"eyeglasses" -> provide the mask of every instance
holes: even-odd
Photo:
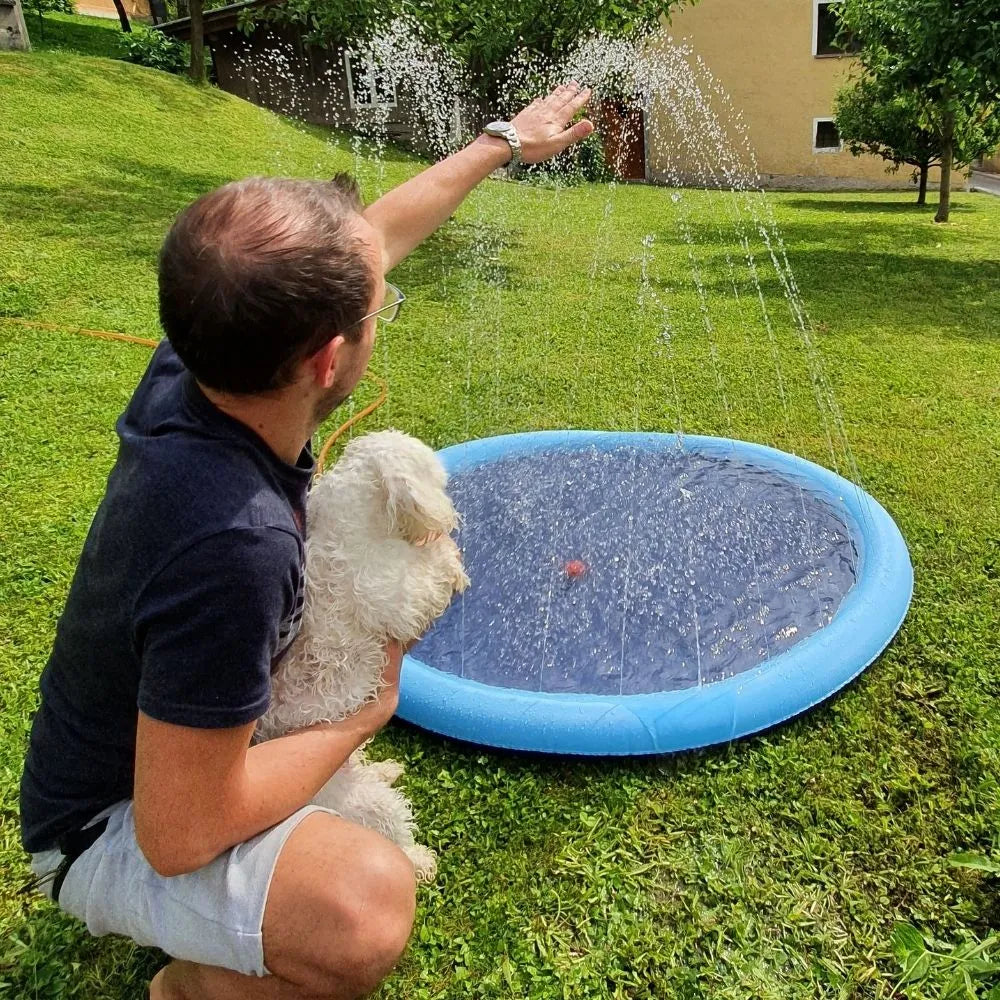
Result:
[[[385,300],[383,306],[364,316],[353,325],[358,325],[373,316],[379,316],[384,322],[391,323],[397,319],[402,303],[406,300],[404,293],[393,284],[386,282]]]

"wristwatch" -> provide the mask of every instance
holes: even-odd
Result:
[[[485,126],[484,132],[488,135],[504,139],[509,144],[511,151],[511,159],[509,163],[509,169],[514,170],[522,163],[522,153],[520,140],[516,128],[508,121],[494,121]]]

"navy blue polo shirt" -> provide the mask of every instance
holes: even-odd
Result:
[[[305,498],[314,464],[307,448],[294,466],[280,460],[250,428],[216,409],[164,339],[116,427],[120,442],[118,456],[88,535],[41,681],[41,705],[33,721],[20,798],[23,846],[31,853],[45,850],[111,804],[133,796],[137,711],[167,723],[206,728],[234,727],[256,720],[268,706],[271,671],[299,628],[303,603]]]

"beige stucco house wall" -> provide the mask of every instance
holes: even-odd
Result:
[[[911,186],[911,169],[904,165],[897,174],[886,174],[884,161],[874,157],[854,157],[845,149],[815,151],[816,119],[832,119],[834,96],[847,77],[854,59],[847,55],[814,56],[818,0],[703,0],[676,10],[662,34],[662,45],[671,35],[675,42],[688,41],[730,97],[733,107],[740,110],[766,186],[812,188]],[[663,179],[667,170],[666,144],[670,141],[669,114],[654,108],[647,127],[647,169],[650,179]]]
[[[93,16],[118,19],[118,15],[113,0],[77,0],[76,9],[78,13]],[[129,18],[144,21],[150,19],[150,8],[148,0],[124,0],[124,7]]]

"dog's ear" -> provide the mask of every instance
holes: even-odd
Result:
[[[442,486],[427,474],[427,470],[413,467],[404,462],[403,467],[384,468],[382,477],[390,528],[397,531],[410,542],[419,542],[433,535],[448,534],[457,527],[457,514],[450,499]]]
[[[385,430],[365,435],[351,442],[337,466],[358,466],[380,491],[385,507],[389,531],[413,543],[421,542],[432,536],[450,533],[457,527],[458,517],[445,489],[447,477],[441,462],[431,449],[417,439],[395,430]]]

